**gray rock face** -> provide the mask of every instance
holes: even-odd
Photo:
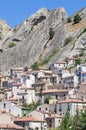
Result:
[[[11,29],[7,24],[5,21],[0,19],[0,40],[2,40],[6,35],[8,33],[12,30]]]
[[[59,49],[59,52],[57,51],[50,60],[47,65],[52,64],[50,63],[56,62],[61,59],[63,59],[67,56],[75,54],[75,50],[76,46],[73,47],[73,49],[72,50],[73,43],[74,42],[79,43],[79,40],[81,40],[81,36],[80,39],[76,39],[76,38],[83,29],[85,25],[83,27],[70,31],[71,28],[73,28],[71,24],[69,25],[68,26],[66,22],[67,20],[67,15],[64,9],[65,8],[61,8],[53,10],[50,11],[44,8],[43,8],[39,10],[34,14],[28,18],[23,22],[19,25],[18,25],[12,30],[8,33],[0,43],[3,49],[3,53],[0,53],[0,68],[1,70],[8,69],[12,67],[21,67],[30,66],[36,61],[40,62],[44,60],[45,58],[49,56],[54,52]],[[71,43],[64,47],[64,43],[65,39],[69,37],[70,36],[72,37],[72,41]],[[49,32],[50,28],[52,28],[52,30],[54,33],[54,35],[52,39],[48,38],[50,37]],[[15,46],[11,48],[10,49],[9,45],[11,42],[15,44]],[[84,45],[85,43],[86,39],[83,43]],[[86,36],[85,34],[84,38]],[[74,50],[74,54],[73,52]]]

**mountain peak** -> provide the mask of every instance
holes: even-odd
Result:
[[[73,24],[73,22],[72,20],[69,24],[67,21],[67,15],[65,9],[62,7],[52,10],[49,10],[45,8],[42,8],[40,9],[35,13],[31,16],[26,19],[25,21],[18,25],[11,31],[5,37],[1,43],[3,51],[3,52],[0,53],[0,69],[7,69],[13,67],[21,67],[26,66],[24,65],[30,66],[36,62],[36,61],[40,64],[46,65],[49,66],[49,64],[54,63],[60,60],[62,60],[66,57],[70,56],[75,56],[80,54],[81,49],[85,49],[86,41],[86,37],[85,39],[86,33],[86,28],[85,30],[86,24],[86,23],[83,19],[79,22],[81,23]],[[79,13],[82,16],[84,16],[86,12],[85,13],[85,9],[73,14]],[[2,22],[4,27],[5,23],[3,22]],[[86,20],[86,17],[83,18]],[[3,32],[2,29],[1,32]],[[84,54],[85,52],[85,50],[84,50]]]

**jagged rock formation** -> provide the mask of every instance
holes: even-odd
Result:
[[[43,8],[39,10],[34,14],[28,18],[23,22],[19,25],[18,25],[12,30],[8,31],[7,35],[2,39],[0,43],[3,50],[3,53],[0,54],[0,69],[9,69],[10,67],[14,67],[29,66],[35,62],[36,61],[40,62],[40,63],[44,61],[46,58],[46,57],[50,60],[47,62],[47,66],[52,63],[57,61],[63,59],[68,56],[75,56],[79,54],[82,49],[83,51],[83,48],[85,52],[86,41],[86,37],[85,39],[86,34],[84,31],[84,33],[81,32],[85,29],[86,25],[86,8],[83,8],[81,11],[77,12],[81,15],[82,19],[80,23],[74,25],[73,22],[69,23],[67,23],[67,15],[65,10],[63,9],[65,8],[60,8],[53,10],[50,11],[44,8]],[[72,40],[71,41],[68,45],[64,46],[64,42],[67,37],[71,37]],[[52,39],[49,38],[49,31],[51,27],[54,34],[54,35]],[[9,47],[9,43],[10,44],[14,42],[14,46],[13,47]],[[71,17],[73,20],[74,15],[72,15]]]
[[[0,40],[2,40],[6,35],[10,30],[11,32],[11,29],[7,24],[6,22],[0,19]]]

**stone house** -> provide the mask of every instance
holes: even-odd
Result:
[[[27,117],[19,118],[15,118],[14,121],[16,124],[21,126],[25,128],[25,130],[46,130],[46,122],[44,120],[40,120],[35,117],[36,118],[34,118],[30,116],[25,116]]]
[[[8,113],[2,112],[0,115],[0,130],[10,130],[8,129],[13,130],[25,130],[24,127],[22,127],[18,125],[17,126],[14,122],[14,117]]]
[[[67,111],[68,110],[71,116],[74,116],[75,115],[77,110],[81,112],[82,111],[85,109],[86,105],[86,101],[85,101],[78,99],[68,99],[70,100],[61,101],[57,102],[57,106],[56,110],[57,108],[57,113],[63,117]]]

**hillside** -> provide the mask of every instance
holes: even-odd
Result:
[[[77,12],[71,16],[71,19],[73,19],[74,15],[78,13],[81,17],[82,18],[80,22],[76,24],[73,24],[73,21],[69,23],[67,21],[67,14],[64,8],[60,8],[53,10],[48,10],[44,8],[39,9],[36,13],[29,17],[24,21],[13,29],[7,29],[9,30],[0,41],[1,48],[0,49],[4,51],[1,51],[0,54],[0,70],[8,69],[12,67],[21,67],[30,66],[35,62],[37,61],[39,64],[48,66],[52,63],[56,62],[65,58],[65,57],[72,56],[78,56],[83,50],[83,54],[85,58],[86,37],[86,32],[84,31],[86,27],[86,8],[84,8]],[[71,38],[70,43],[64,46],[65,42],[66,39],[67,41],[67,38]],[[82,57],[81,57],[82,59],[84,58]]]

